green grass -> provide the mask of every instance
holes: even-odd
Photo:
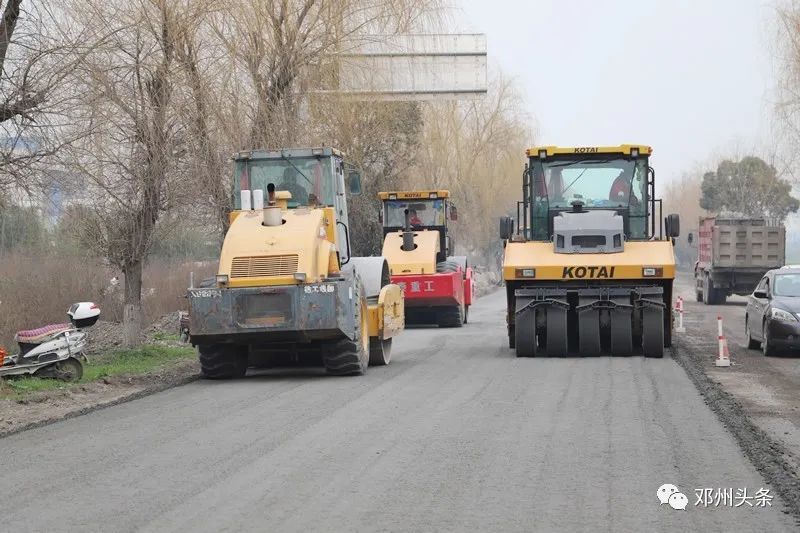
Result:
[[[162,331],[158,331],[153,334],[151,338],[156,341],[179,341],[181,337],[177,334],[166,333]]]
[[[0,399],[15,399],[31,393],[40,391],[65,390],[80,384],[95,381],[103,378],[121,375],[142,375],[175,362],[190,360],[196,357],[196,351],[190,347],[175,347],[156,345],[145,345],[140,348],[129,350],[117,350],[104,355],[99,359],[84,365],[84,376],[78,383],[65,383],[58,380],[30,377],[11,379],[4,379],[0,385]]]

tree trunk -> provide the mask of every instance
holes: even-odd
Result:
[[[142,316],[141,300],[142,278],[142,262],[135,262],[123,270],[124,278],[123,337],[124,346],[128,348],[135,348],[141,346]]]

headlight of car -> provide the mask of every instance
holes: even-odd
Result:
[[[797,322],[796,316],[791,312],[776,308],[771,308],[771,318],[774,319],[789,322]]]

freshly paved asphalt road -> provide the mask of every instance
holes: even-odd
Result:
[[[272,372],[235,382],[199,382],[0,440],[0,485],[3,531],[209,531],[232,530],[289,531],[686,531],[690,530],[781,531],[795,528],[777,498],[771,507],[695,507],[695,488],[747,488],[750,495],[766,484],[705,404],[681,368],[671,359],[616,358],[516,359],[506,345],[503,317],[504,296],[501,291],[478,301],[471,312],[471,323],[461,330],[414,329],[395,340],[394,360],[388,368],[372,368],[366,377],[333,378],[309,371]],[[677,484],[690,498],[686,512],[659,505],[655,490],[664,483]]]

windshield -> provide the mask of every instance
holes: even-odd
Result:
[[[773,291],[773,295],[777,296],[800,297],[800,274],[781,274],[775,276]]]
[[[318,202],[323,205],[334,205],[334,186],[331,170],[331,159],[327,158],[307,157],[309,158],[276,159],[237,161],[235,168],[234,191],[234,209],[241,209],[241,198],[240,191],[244,189],[261,190],[266,194],[268,184],[273,183],[278,191],[284,190],[291,192],[292,198],[288,203],[289,208],[308,204],[310,194],[316,195]]]
[[[444,200],[440,199],[432,200],[418,200],[391,200],[384,202],[384,227],[405,227],[405,209],[409,211],[411,225],[420,227],[431,226],[445,226],[445,217]]]
[[[583,200],[585,208],[618,208],[635,207],[642,203],[646,190],[646,166],[634,160],[621,158],[612,160],[550,161],[543,163],[542,168],[546,186],[546,192],[551,208],[570,208],[573,200]]]
[[[603,209],[626,210],[628,219],[628,238],[643,239],[647,237],[647,185],[648,163],[647,158],[586,158],[580,159],[563,159],[555,158],[544,161],[531,157],[531,179],[533,202],[532,222],[534,239],[549,240],[548,228],[549,210],[554,209],[571,209],[574,201],[581,201],[585,209]]]

